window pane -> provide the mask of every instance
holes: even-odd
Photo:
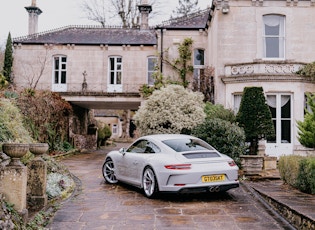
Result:
[[[59,72],[57,71],[55,71],[54,83],[57,84],[59,83]]]
[[[194,52],[194,65],[204,65],[204,50],[196,49]]]
[[[291,133],[291,125],[290,127],[291,121],[289,120],[282,120],[281,123],[281,143],[291,143],[291,137],[290,139]]]
[[[62,62],[66,62],[67,60],[67,58],[66,57],[62,57]]]
[[[121,70],[121,64],[117,64],[117,70]]]
[[[117,72],[117,80],[116,84],[121,84],[121,72]]]
[[[122,63],[122,58],[118,57],[120,58],[117,58],[117,63]]]
[[[273,38],[266,38],[266,57],[273,57],[275,58],[280,57],[279,54],[279,38],[275,37],[271,37]]]
[[[114,58],[110,58],[110,70],[113,71],[114,69]]]
[[[55,62],[55,66],[54,66],[56,71],[57,70],[59,69],[59,58],[57,57],[53,58],[56,60],[54,60]]]
[[[290,118],[291,116],[291,107],[290,96],[288,95],[285,95],[281,96],[281,101],[282,105],[281,110],[281,117],[284,118]]]
[[[114,72],[111,72],[110,75],[110,84],[115,84],[115,76]]]
[[[279,36],[280,34],[280,25],[272,26],[265,25],[265,34],[266,36],[270,35]]]
[[[156,58],[148,58],[148,71],[154,71],[155,70],[156,62],[157,61]]]
[[[66,73],[67,72],[63,71],[61,73],[61,84],[65,84],[66,82]]]

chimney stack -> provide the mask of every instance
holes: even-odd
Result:
[[[139,7],[138,8],[140,12],[141,16],[140,29],[143,30],[148,30],[149,28],[148,17],[149,19],[149,14],[152,10],[152,6],[147,3],[147,0],[142,0],[141,4],[137,6]]]
[[[42,13],[41,9],[36,6],[36,0],[32,0],[31,6],[25,7],[25,8],[29,14],[29,24],[28,33],[29,35],[34,34],[38,32],[38,16]]]

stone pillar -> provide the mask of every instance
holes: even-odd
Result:
[[[21,164],[9,164],[0,171],[1,187],[1,192],[6,201],[14,205],[14,209],[21,215],[24,221],[28,218],[28,211],[26,208],[26,204],[27,182],[27,167]]]
[[[47,182],[47,165],[45,161],[40,157],[36,157],[35,159],[30,162],[28,166],[29,170],[28,179],[28,183],[27,187],[28,191],[28,206],[33,210],[39,210],[46,206],[47,204],[46,186]]]
[[[258,142],[258,151],[257,155],[262,156],[266,155],[265,154],[266,144],[266,140],[263,138],[261,138]]]

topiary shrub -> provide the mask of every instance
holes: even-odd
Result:
[[[199,125],[192,130],[193,135],[202,139],[211,145],[215,148],[220,152],[229,156],[234,159],[234,160],[240,167],[240,160],[239,156],[244,154],[246,150],[245,141],[245,134],[243,129],[232,123],[218,118],[214,118],[212,119],[208,119],[203,123]]]
[[[246,137],[246,141],[250,143],[250,155],[257,155],[258,141],[262,135],[265,139],[274,138],[275,132],[271,113],[266,101],[263,91],[263,87],[245,87],[240,106],[240,108],[236,117],[236,120],[239,124],[239,126],[244,128]]]

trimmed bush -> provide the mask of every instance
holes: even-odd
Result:
[[[305,193],[315,194],[315,157],[306,157],[294,155],[288,156],[283,156],[279,158],[279,162],[278,166],[281,178],[287,183]]]
[[[285,181],[287,183],[295,187],[297,186],[297,177],[299,170],[299,165],[300,161],[304,158],[301,156],[294,155],[290,155],[288,156],[282,156],[279,158],[278,165],[279,170],[281,179]]]
[[[297,178],[297,186],[301,191],[312,194],[315,194],[315,158],[313,157],[306,157],[308,158],[304,158],[300,161],[299,168],[299,172]]]

